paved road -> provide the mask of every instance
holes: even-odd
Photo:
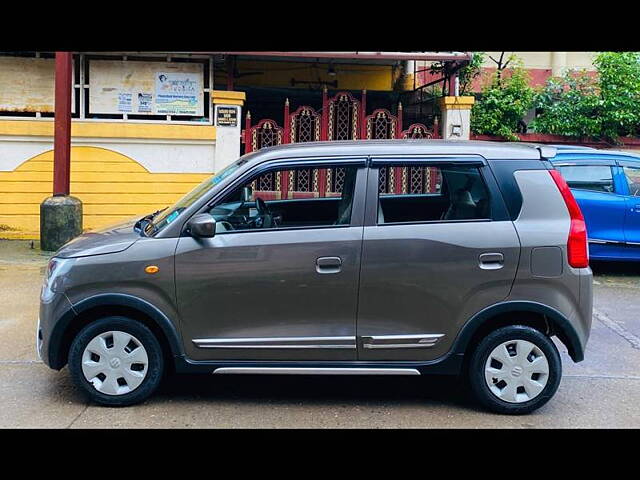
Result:
[[[89,404],[73,386],[67,370],[55,373],[38,361],[34,349],[34,340],[40,284],[47,257],[30,248],[28,242],[0,241],[0,339],[0,427],[110,428],[119,427],[223,427],[227,428],[316,427],[404,428],[425,427],[477,428],[494,427],[524,428],[561,427],[640,428],[640,333],[640,266],[596,265],[595,310],[592,334],[584,362],[574,365],[560,343],[565,374],[557,394],[547,405],[531,415],[518,417],[494,415],[481,410],[466,396],[456,380],[446,377],[360,377],[182,376],[169,379],[152,399],[142,405],[121,409],[107,408]]]

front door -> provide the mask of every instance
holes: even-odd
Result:
[[[602,159],[572,158],[571,161],[561,160],[556,166],[568,184],[584,216],[588,235],[590,257],[604,259],[611,255],[617,255],[624,250],[624,229],[626,210],[626,204],[625,197],[621,189],[621,182],[616,182],[614,173],[617,169],[614,159]]]
[[[448,351],[461,325],[479,310],[507,298],[514,280],[519,256],[520,245],[513,223],[508,219],[492,176],[481,160],[476,163],[454,160],[449,164],[413,163],[409,165],[379,164],[370,174],[365,225],[358,318],[359,360],[399,360],[428,361],[439,357]]]
[[[356,306],[363,228],[363,194],[366,172],[363,159],[362,166],[345,165],[344,182],[330,199],[315,189],[316,198],[274,198],[273,185],[264,196],[255,177],[247,177],[238,188],[208,210],[217,220],[216,235],[211,239],[180,238],[175,256],[177,297],[182,323],[183,339],[187,355],[193,360],[355,360],[357,355],[355,339]],[[291,168],[285,172],[270,171],[280,180],[294,177]],[[296,202],[303,202],[308,208],[297,208]]]

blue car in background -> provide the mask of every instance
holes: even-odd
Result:
[[[590,258],[596,260],[629,261],[640,261],[640,154],[573,146],[555,146],[557,150],[556,156],[550,160],[564,177],[572,191],[582,211],[586,221]]]

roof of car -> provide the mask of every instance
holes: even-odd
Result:
[[[562,149],[557,151],[557,155],[583,154],[591,156],[594,155],[611,155],[628,157],[630,159],[636,160],[640,160],[640,152],[635,151],[613,150],[597,149],[586,148],[582,149]],[[551,161],[557,160],[561,160],[561,158],[556,159],[550,158]]]
[[[555,154],[555,148],[547,146],[521,143],[481,141],[459,141],[412,139],[401,140],[400,140],[334,141],[298,143],[263,148],[250,160],[258,162],[281,158],[302,157],[383,155],[388,156],[409,154],[414,155],[479,155],[487,159],[541,159],[541,149],[547,149],[543,154],[546,158]]]
[[[561,145],[557,144],[554,144],[550,146],[554,147],[558,150],[566,151],[567,150],[597,150],[593,147],[591,147],[579,145],[569,145],[565,144]]]

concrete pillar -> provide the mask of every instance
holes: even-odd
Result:
[[[77,236],[82,233],[82,217],[83,215],[82,204],[79,199],[69,195],[59,195],[47,198],[40,205],[40,249],[46,251],[55,251],[68,242]]]
[[[219,171],[234,161],[240,156],[242,107],[246,98],[245,92],[213,90],[212,95],[212,100],[214,111],[214,123],[216,127],[216,140],[214,164],[214,173]]]
[[[80,200],[70,195],[70,154],[71,132],[71,104],[73,80],[72,63],[72,52],[56,52],[55,61],[55,77],[54,151],[53,188],[53,196],[46,199],[40,204],[40,245],[42,250],[53,252],[82,232],[82,205]]]
[[[567,52],[551,52],[551,56],[552,76],[560,76],[564,74],[567,68]]]
[[[474,96],[462,96],[458,97],[452,96],[447,96],[439,99],[439,103],[442,115],[441,126],[441,137],[446,140],[469,140],[470,136],[470,119],[471,109],[475,101]]]

